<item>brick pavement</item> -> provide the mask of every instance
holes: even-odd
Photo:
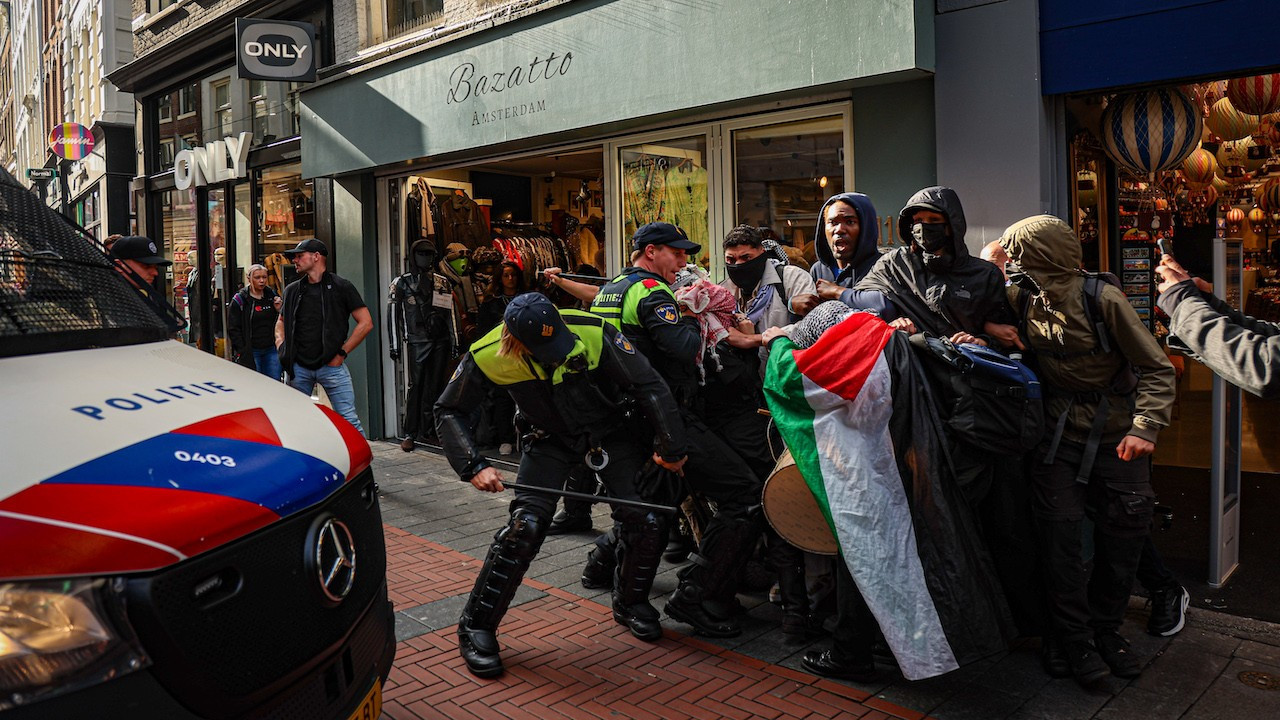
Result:
[[[559,718],[633,718],[643,720],[682,718],[713,718],[789,720],[804,718],[922,718],[922,714],[870,696],[868,692],[765,662],[670,630],[657,643],[640,642],[613,621],[610,607],[528,577],[524,585],[538,594],[516,601],[504,620],[500,636],[507,673],[495,680],[480,680],[470,676],[458,654],[453,624],[400,641],[395,666],[384,688],[384,716],[401,720],[441,718],[500,718],[512,720]],[[422,607],[468,594],[482,562],[473,556],[386,525],[389,591],[396,609]]]
[[[1036,641],[1024,641],[1005,652],[928,681],[907,682],[891,667],[881,669],[873,683],[830,681],[801,672],[798,660],[805,650],[825,644],[787,645],[778,628],[779,611],[758,593],[739,596],[749,608],[742,637],[712,641],[688,636],[689,627],[664,619],[665,637],[654,644],[638,641],[612,620],[607,593],[583,589],[577,580],[592,533],[547,538],[499,631],[507,673],[497,680],[479,680],[468,674],[456,650],[456,620],[494,532],[505,522],[509,494],[483,494],[458,481],[441,457],[425,452],[402,453],[395,444],[374,442],[374,453],[388,548],[390,592],[396,609],[398,655],[385,689],[385,717],[406,720],[418,718],[589,718],[901,718],[1046,720],[1083,719],[1201,720],[1280,717],[1280,691],[1265,689],[1280,686],[1280,626],[1202,610],[1190,611],[1187,628],[1175,638],[1155,638],[1142,633],[1146,612],[1136,597],[1123,631],[1149,665],[1136,681],[1109,680],[1100,688],[1085,692],[1069,680],[1050,680],[1039,667]],[[659,609],[676,584],[675,568],[664,563],[654,586],[653,603]],[[595,507],[595,527],[607,527],[607,509]]]

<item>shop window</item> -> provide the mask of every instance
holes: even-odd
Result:
[[[219,137],[228,137],[233,135],[233,116],[232,112],[230,78],[215,81],[211,88],[212,102],[214,108],[215,122]]]
[[[193,269],[198,268],[196,242],[196,212],[195,191],[193,187],[185,191],[171,190],[159,193],[160,219],[160,236],[165,244],[165,257],[174,263],[162,273],[161,278],[166,295],[171,298],[175,307],[187,321],[188,327],[180,333],[179,339],[194,345],[198,337],[198,327],[195,323],[196,318],[189,293],[189,286],[194,277]]]
[[[443,11],[443,0],[387,0],[386,10],[388,37],[393,37],[429,26],[442,17]]]
[[[100,227],[100,193],[99,189],[94,189],[84,196],[75,206],[75,219],[78,224],[96,238],[101,238]]]
[[[258,237],[255,255],[268,268],[270,285],[279,291],[296,276],[291,265],[284,260],[283,251],[293,248],[301,241],[315,236],[315,213],[313,180],[302,178],[300,163],[265,169],[258,178],[257,206]]]
[[[158,161],[161,169],[169,168],[172,166],[175,154],[173,139],[164,139],[160,141],[158,148]]]
[[[179,89],[177,101],[178,108],[178,117],[183,118],[191,116],[196,112],[197,106],[196,96],[197,90],[197,86],[193,84]]]
[[[164,94],[159,97],[157,101],[157,113],[158,121],[162,123],[168,122],[172,120],[172,98],[171,94]]]
[[[707,170],[706,135],[665,140],[620,148],[621,186],[624,238],[630,238],[638,227],[657,221],[668,222],[683,229],[691,241],[702,246],[701,254],[691,260],[706,266],[709,246],[709,216]],[[630,252],[629,243],[624,250]]]
[[[260,80],[252,80],[250,84],[250,111],[252,120],[251,127],[255,144],[268,141],[270,110],[269,112],[268,82]]]
[[[816,211],[827,197],[844,191],[843,119],[840,115],[734,130],[732,135],[735,199],[734,223],[772,228],[787,244],[803,251],[806,260],[812,264],[815,258],[813,240],[816,228]]]

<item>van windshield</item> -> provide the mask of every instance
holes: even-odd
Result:
[[[154,307],[118,273],[100,246],[80,230],[45,205],[4,170],[0,168],[0,357],[157,341],[169,337],[170,330],[158,312],[164,311],[163,301]]]

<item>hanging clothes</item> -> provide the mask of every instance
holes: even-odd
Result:
[[[692,160],[686,159],[668,170],[665,179],[666,205],[662,220],[677,226],[684,230],[690,241],[704,248],[709,248],[707,171],[694,164]]]
[[[466,246],[469,250],[487,244],[489,240],[489,226],[481,209],[466,193],[456,189],[453,194],[438,201],[444,245],[458,243]]]
[[[623,164],[623,184],[626,219],[637,228],[646,224],[661,220],[664,214],[666,198],[666,174],[670,164],[668,158],[641,155],[639,159]]]

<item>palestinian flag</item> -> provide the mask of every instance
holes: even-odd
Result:
[[[783,337],[772,345],[765,385],[769,407],[789,450],[839,542],[842,557],[898,661],[904,677],[913,680],[936,676],[1006,647],[1011,631],[1007,607],[967,506],[954,485],[941,428],[921,370],[903,333],[897,333],[875,315],[858,312],[824,333],[812,347],[802,350]]]

